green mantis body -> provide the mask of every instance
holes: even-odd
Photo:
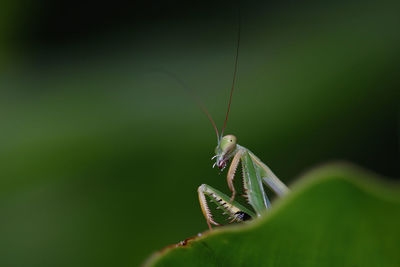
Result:
[[[207,115],[215,130],[218,142],[213,159],[216,158],[215,165],[222,171],[230,160],[232,161],[227,174],[227,182],[232,195],[230,198],[225,194],[205,184],[201,185],[198,189],[198,195],[202,211],[207,221],[208,226],[211,230],[211,224],[220,225],[214,219],[207,203],[207,197],[216,204],[218,209],[222,209],[224,213],[229,215],[231,222],[235,221],[239,222],[247,220],[251,218],[261,216],[266,210],[270,208],[270,202],[264,190],[264,184],[279,196],[283,196],[290,191],[287,187],[262,161],[246,148],[237,144],[237,138],[233,135],[223,135],[228,118],[238,67],[238,60],[240,40],[240,15],[239,22],[237,44],[232,85],[230,92],[229,102],[225,120],[221,133],[220,134],[212,118],[203,105],[198,101],[203,112]],[[235,200],[236,192],[233,182],[239,164],[241,162],[243,178],[244,195],[253,209],[254,212],[243,206]]]
[[[225,214],[228,214],[232,222],[236,221],[239,222],[260,216],[270,207],[270,202],[264,190],[263,183],[267,186],[279,196],[287,194],[289,190],[285,184],[275,176],[275,175],[262,161],[246,148],[237,144],[237,140],[235,136],[231,135],[227,135],[222,137],[215,151],[216,155],[212,158],[216,158],[215,165],[222,170],[226,167],[228,161],[232,160],[227,176],[227,182],[232,195],[230,198],[226,195],[208,185],[203,184],[198,189],[199,199],[202,211],[207,221],[208,226],[211,230],[211,224],[221,225],[214,220],[207,203],[206,197],[216,204],[218,209],[223,210]],[[236,192],[233,182],[239,163],[241,163],[242,167],[244,194],[250,204],[254,210],[254,212],[246,208],[235,200]]]

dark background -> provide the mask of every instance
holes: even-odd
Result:
[[[234,94],[231,115],[225,132],[235,134],[240,144],[250,149],[265,162],[288,184],[308,170],[331,161],[349,161],[390,179],[399,178],[399,114],[400,6],[397,1],[330,1],[326,2],[302,1],[248,1],[241,3],[204,1],[198,2],[176,1],[91,2],[71,1],[5,1],[0,5],[0,215],[0,266],[138,266],[151,252],[205,230],[207,226],[198,205],[196,188],[204,182],[228,193],[224,175],[212,169],[210,160],[216,144],[213,129],[187,91],[193,91],[201,98],[220,127],[223,123],[233,71],[239,8],[242,32],[237,89]],[[192,89],[183,89],[176,80],[165,73],[172,73]]]

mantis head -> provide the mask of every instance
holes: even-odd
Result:
[[[227,163],[234,154],[235,154],[237,146],[237,138],[233,135],[227,135],[222,137],[215,150],[215,156],[212,158],[216,158],[216,162],[214,163],[213,167],[216,165],[221,171],[226,167]]]

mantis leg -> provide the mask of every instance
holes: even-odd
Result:
[[[256,168],[256,164],[253,161],[248,151],[245,151],[241,158],[243,170],[243,174],[244,186],[245,192],[248,199],[249,204],[253,207],[259,217],[266,209],[270,208],[270,203],[266,194],[264,190],[262,181],[260,173],[258,168]]]
[[[253,159],[249,151],[241,146],[238,151],[234,156],[231,163],[227,176],[227,182],[232,194],[230,201],[232,203],[235,197],[236,191],[233,184],[233,180],[239,163],[241,160],[243,171],[243,183],[245,191],[245,195],[247,198],[249,203],[254,209],[259,216],[264,210],[270,207],[270,203],[268,198],[264,190],[262,183],[262,174],[258,165]]]
[[[236,191],[233,184],[234,177],[243,152],[241,150],[237,152],[233,158],[230,166],[228,172],[227,176],[227,180],[228,186],[232,193],[232,195],[230,199],[230,202],[233,202],[235,198],[236,192]]]
[[[289,191],[289,190],[285,184],[278,178],[274,175],[273,176],[263,177],[263,182],[273,190],[278,196],[282,196],[288,193]]]
[[[268,166],[263,163],[260,159],[256,157],[253,153],[249,152],[249,154],[251,158],[257,166],[260,172],[260,174],[265,185],[267,186],[279,196],[282,196],[286,194],[290,191],[288,187],[274,174]]]
[[[217,209],[223,209],[224,213],[229,215],[229,219],[233,219],[230,222],[236,221],[239,222],[247,220],[255,216],[255,214],[240,204],[234,200],[231,204],[230,202],[230,198],[226,195],[210,186],[203,184],[198,188],[198,192],[199,200],[203,214],[205,217],[208,225],[211,231],[211,224],[220,225],[220,224],[216,222],[213,218],[210,210],[207,203],[206,196],[213,202],[217,205]]]

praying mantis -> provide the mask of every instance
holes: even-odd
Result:
[[[222,170],[226,167],[228,161],[232,159],[227,176],[227,180],[228,186],[232,193],[230,198],[225,194],[206,184],[202,184],[198,189],[198,193],[201,209],[206,219],[208,225],[211,231],[211,224],[221,225],[214,220],[207,203],[206,196],[212,201],[232,219],[230,223],[235,221],[239,222],[248,220],[248,219],[261,216],[271,205],[267,196],[264,190],[263,183],[267,186],[279,196],[283,196],[289,192],[288,188],[262,161],[246,148],[237,144],[237,138],[233,135],[226,135],[221,138],[216,148],[215,155],[216,160],[215,165]],[[235,173],[240,162],[242,166],[243,184],[245,196],[255,212],[248,209],[236,201],[235,202],[236,191],[233,184]]]
[[[237,138],[233,135],[223,135],[228,118],[236,78],[238,61],[240,38],[240,21],[239,26],[233,80],[229,100],[228,108],[224,124],[220,134],[211,116],[203,106],[202,109],[207,115],[215,130],[217,137],[217,146],[215,150],[215,155],[211,158],[216,160],[213,167],[217,166],[222,172],[226,167],[230,160],[231,162],[227,175],[227,184],[232,194],[231,197],[206,184],[202,184],[198,189],[198,195],[201,208],[210,230],[212,229],[211,224],[218,226],[220,225],[214,219],[207,202],[207,197],[216,204],[217,208],[222,210],[232,220],[228,223],[245,221],[262,215],[265,211],[271,207],[270,202],[264,189],[264,185],[268,187],[280,197],[286,195],[289,191],[288,187],[271,171],[269,167],[265,164],[251,151],[237,143]],[[240,162],[242,167],[244,195],[254,212],[235,201],[236,192],[233,181]]]

